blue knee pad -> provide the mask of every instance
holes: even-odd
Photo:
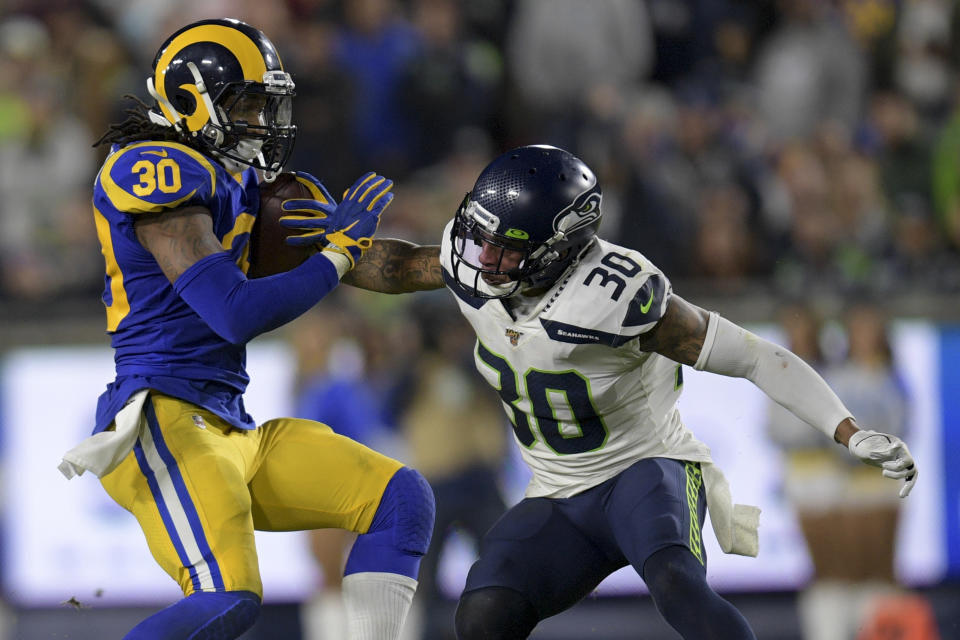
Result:
[[[260,599],[255,593],[244,591],[197,592],[164,609],[141,622],[125,636],[124,640],[233,640],[254,625],[260,611]]]
[[[362,572],[385,572],[401,574],[417,580],[420,561],[428,548],[434,526],[435,508],[433,491],[423,476],[414,469],[403,467],[394,474],[384,491],[381,501],[368,532],[359,536],[353,546],[347,561],[344,575]]]

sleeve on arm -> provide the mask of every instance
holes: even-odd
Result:
[[[184,301],[220,336],[234,344],[243,344],[260,334],[278,328],[305,312],[334,288],[339,282],[338,270],[332,261],[321,253],[314,254],[295,269],[268,277],[248,280],[226,252],[211,255],[201,259],[181,274],[174,284],[174,288]]]
[[[807,363],[787,349],[763,339],[712,312],[709,319],[706,339],[694,368],[726,376],[747,378],[772,399],[812,426],[823,432],[832,439],[840,422],[852,415],[823,379]]]
[[[630,301],[623,319],[622,326],[632,333],[640,334],[652,329],[665,313],[672,290],[671,286],[666,277],[658,273],[653,273],[636,292]]]

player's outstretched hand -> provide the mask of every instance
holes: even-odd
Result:
[[[393,181],[369,171],[354,183],[352,187],[345,192],[344,198],[336,208],[336,223],[326,233],[327,246],[323,250],[339,252],[347,256],[353,267],[371,245],[373,236],[380,222],[380,217],[395,195],[389,192],[393,185]]]
[[[290,235],[284,240],[287,244],[295,246],[307,246],[315,244],[326,246],[326,233],[333,229],[336,222],[335,213],[337,207],[334,199],[321,182],[308,172],[295,171],[296,181],[305,187],[313,197],[309,199],[304,198],[286,199],[281,204],[281,208],[285,214],[280,219],[280,224],[295,231],[298,235]]]
[[[859,430],[849,438],[848,449],[853,455],[864,463],[883,468],[882,475],[889,478],[898,479],[904,479],[904,484],[899,493],[900,498],[904,498],[909,494],[917,480],[918,470],[906,444],[898,437],[870,430]]]
[[[343,201],[338,205],[319,181],[309,174],[297,172],[297,180],[309,188],[315,199],[292,199],[283,201],[282,208],[287,214],[280,218],[280,224],[299,233],[287,237],[285,243],[296,246],[305,246],[317,244],[324,250],[340,252],[349,259],[352,267],[372,243],[372,237],[379,223],[380,216],[395,196],[390,192],[394,182],[369,171],[345,192]]]

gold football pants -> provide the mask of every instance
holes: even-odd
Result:
[[[253,431],[234,428],[216,415],[182,400],[151,391],[143,410],[145,423],[133,451],[101,482],[111,497],[137,518],[156,562],[179,583],[185,595],[198,591],[247,590],[263,596],[253,530],[279,531],[338,528],[364,534],[369,528],[387,483],[403,464],[336,433],[324,424],[304,419],[281,418],[268,421]]]

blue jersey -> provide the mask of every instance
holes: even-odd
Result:
[[[97,233],[105,260],[106,272],[103,300],[107,314],[107,328],[115,352],[116,378],[98,400],[95,432],[105,429],[128,397],[138,389],[152,388],[206,408],[239,428],[255,428],[255,423],[243,408],[242,395],[249,380],[245,368],[245,349],[220,337],[180,298],[150,252],[138,242],[133,225],[138,216],[197,205],[206,207],[211,213],[214,233],[243,271],[247,272],[249,235],[259,208],[258,178],[254,169],[245,169],[241,174],[231,175],[223,166],[189,147],[173,142],[145,141],[114,149],[101,168],[94,185],[93,208]]]

